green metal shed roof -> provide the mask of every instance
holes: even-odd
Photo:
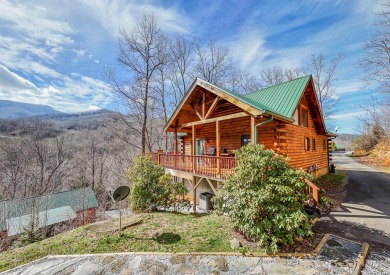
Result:
[[[29,198],[6,201],[0,201],[0,231],[6,230],[6,220],[10,218],[23,216],[31,214],[32,209],[35,208],[37,212],[60,208],[66,206],[70,206],[75,212],[98,207],[97,201],[93,191],[89,186],[85,188],[75,189],[51,194],[33,198]]]
[[[309,75],[299,78],[283,83],[256,91],[246,95],[244,97],[252,101],[256,102],[265,106],[264,109],[281,115],[288,118],[292,117],[296,107],[306,87],[311,75]]]

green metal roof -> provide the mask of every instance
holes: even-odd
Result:
[[[42,228],[51,225],[70,220],[76,218],[77,216],[74,210],[69,206],[65,206],[57,208],[51,209],[38,212],[38,214],[36,218],[38,221],[36,228]],[[23,232],[28,227],[31,222],[32,216],[31,214],[26,215],[15,217],[10,218],[6,220],[7,226],[7,235],[12,236],[17,235]]]
[[[75,212],[91,208],[95,208],[98,206],[96,198],[93,191],[90,187],[86,188],[74,189],[72,190],[61,192],[51,194],[33,198],[20,199],[7,201],[0,201],[0,231],[6,230],[6,220],[10,218],[23,216],[31,214],[32,208],[35,208],[37,212],[60,208],[66,206],[70,206]]]
[[[252,101],[265,106],[264,109],[270,111],[288,118],[292,117],[298,103],[306,87],[311,75],[309,75],[299,78],[283,83],[256,91],[249,94],[245,95],[245,98]]]

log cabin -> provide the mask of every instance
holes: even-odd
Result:
[[[259,143],[264,145],[266,149],[271,149],[276,153],[287,157],[292,167],[305,170],[314,177],[318,177],[328,172],[329,166],[329,141],[330,137],[327,133],[319,102],[317,98],[312,76],[309,75],[244,95],[238,94],[198,78],[193,83],[170,118],[163,131],[175,133],[174,144],[174,152],[152,154],[152,158],[156,161],[175,177],[186,181],[191,193],[190,198],[194,203],[194,209],[200,193],[207,191],[215,193],[227,176],[235,166],[234,150],[249,143]],[[307,180],[308,189],[313,195],[314,202],[318,203],[318,188]]]

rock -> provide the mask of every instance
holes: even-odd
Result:
[[[237,238],[233,238],[235,239],[230,240],[231,248],[234,250],[239,248],[240,246],[241,248],[241,244],[240,242]]]
[[[114,262],[110,264],[112,272],[118,274],[124,267],[127,263],[128,259],[127,256],[119,256],[119,258]]]
[[[186,258],[183,256],[177,256],[175,255],[170,257],[170,261],[172,264],[176,264],[185,263]]]
[[[142,257],[141,256],[137,256],[135,257],[128,262],[128,267],[132,269],[137,269],[139,266],[142,260]]]
[[[220,272],[216,270],[212,270],[211,273],[211,274],[216,275],[220,275]]]
[[[250,274],[264,274],[264,273],[263,269],[261,265],[257,265],[257,266],[253,268],[254,269],[247,273]]]
[[[182,266],[181,264],[177,270],[176,269],[176,274],[182,275],[189,274],[196,274],[195,270],[190,266],[186,264],[182,264]]]
[[[257,265],[258,264],[260,259],[257,257],[245,257],[244,259],[243,257],[243,262],[250,268],[251,268]]]
[[[218,269],[220,271],[227,272],[229,270],[227,262],[225,258],[221,257],[217,257],[217,258],[211,260],[208,264],[210,267]]]
[[[194,264],[198,264],[200,261],[200,257],[198,256],[190,256],[189,259],[190,262]]]
[[[163,275],[167,269],[167,266],[164,264],[156,260],[150,259],[144,259],[141,263],[139,269],[139,271],[144,272],[150,275]]]
[[[283,265],[279,263],[263,263],[262,265],[264,270],[266,274],[292,274],[292,270]]]
[[[133,275],[136,273],[134,271],[130,269],[127,269],[123,271],[119,274],[124,275]]]
[[[244,262],[240,262],[234,261],[229,263],[229,270],[236,274],[241,274],[247,271],[249,268]]]

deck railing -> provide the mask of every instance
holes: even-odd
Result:
[[[201,175],[215,178],[226,179],[227,175],[233,172],[233,170],[236,166],[236,158],[234,157],[201,156],[161,153],[163,154],[155,153],[150,153],[151,157],[151,160],[157,162],[162,166],[166,168],[186,172],[192,173],[197,175]],[[312,196],[314,205],[316,207],[318,207],[319,199],[319,188],[307,179],[305,179],[307,186],[306,192]]]
[[[226,179],[227,175],[232,172],[233,169],[236,165],[236,159],[233,157],[222,157],[212,156],[194,155],[168,154],[162,153],[164,154],[151,153],[151,160],[158,163],[165,168],[177,170],[206,176],[216,178]]]

